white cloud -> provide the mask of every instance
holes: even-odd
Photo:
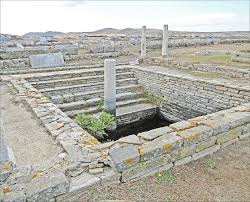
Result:
[[[248,30],[248,17],[244,18],[244,14],[240,13],[233,9],[227,10],[222,7],[216,11],[212,9],[207,9],[205,13],[196,8],[186,8],[178,2],[174,3],[170,1],[146,2],[120,1],[122,2],[114,1],[105,2],[103,1],[80,1],[75,0],[71,1],[3,1],[1,12],[1,33],[22,34],[34,31],[57,31],[70,32],[91,31],[107,27],[121,28],[132,27],[139,27],[143,25],[153,28],[162,28],[162,25],[168,23],[171,30],[204,31],[217,31],[244,30]]]

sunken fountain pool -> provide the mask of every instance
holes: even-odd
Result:
[[[107,130],[106,132],[108,136],[104,139],[99,141],[105,142],[108,141],[115,141],[119,139],[120,138],[131,135],[136,135],[139,133],[162,127],[167,126],[174,123],[166,119],[159,113],[158,113],[153,116],[151,116],[142,120],[122,125],[118,125],[118,127],[114,130]]]

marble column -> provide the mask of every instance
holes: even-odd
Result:
[[[163,33],[162,48],[162,55],[163,57],[168,55],[168,25],[164,25],[163,28]]]
[[[115,65],[116,61],[113,59],[108,59],[104,60],[104,111],[116,117],[116,74]]]
[[[141,43],[141,57],[144,58],[146,57],[146,26],[142,26],[142,30]]]

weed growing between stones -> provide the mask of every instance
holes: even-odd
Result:
[[[97,105],[97,107],[96,107],[98,111],[103,111],[104,109],[104,107],[103,102],[98,102]]]
[[[144,96],[148,102],[149,102],[157,106],[161,106],[164,100],[163,97],[159,96],[157,96],[147,93],[145,93]]]
[[[116,125],[114,116],[105,112],[101,112],[98,117],[92,115],[80,114],[79,114],[76,116],[76,120],[79,126],[88,131],[94,136],[98,139],[100,140],[104,139],[107,134],[104,130],[112,128]]]
[[[164,183],[174,183],[176,181],[176,177],[173,175],[171,171],[162,171],[164,172],[157,173],[156,176],[157,184]]]

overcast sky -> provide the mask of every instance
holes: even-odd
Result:
[[[37,1],[31,0],[27,1],[17,0],[19,1],[1,0],[1,33],[16,34],[21,35],[28,32],[61,31],[64,32],[75,32],[92,31],[103,28],[108,27],[116,28],[120,29],[129,27],[136,28],[140,27],[144,25],[151,28],[162,28],[162,24],[169,24],[169,30],[196,31],[234,31],[238,30],[245,31],[249,31],[249,0],[222,0],[218,1],[214,0],[174,1],[167,0],[157,1],[91,1],[92,0],[84,1],[77,0],[65,1]]]

